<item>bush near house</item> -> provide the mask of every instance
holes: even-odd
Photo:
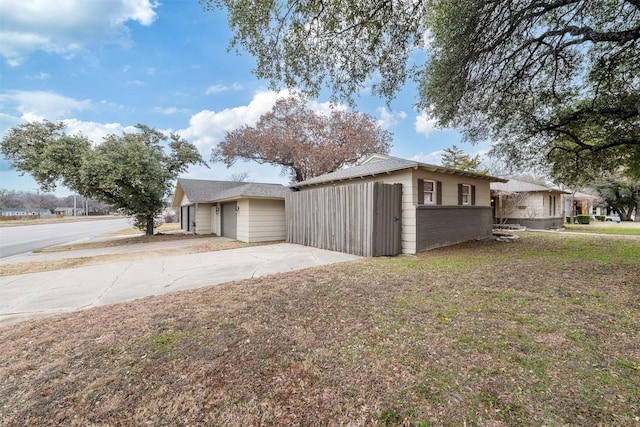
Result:
[[[589,224],[590,222],[590,216],[588,215],[576,215],[574,218],[574,223],[583,224]],[[565,218],[567,223],[571,223],[571,217],[568,216]]]

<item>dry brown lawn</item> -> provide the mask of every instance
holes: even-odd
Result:
[[[474,242],[411,256],[368,259],[159,296],[0,328],[0,425],[129,426],[373,425],[414,426],[638,426],[640,422],[640,240],[526,233],[518,243]]]

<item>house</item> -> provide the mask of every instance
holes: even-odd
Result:
[[[181,230],[198,234],[213,234],[227,237],[250,243],[255,242],[282,240],[286,239],[285,218],[285,194],[292,190],[279,184],[254,183],[185,179],[178,179],[176,189],[171,207],[180,208]]]
[[[37,209],[29,208],[31,209],[23,208],[3,208],[1,215],[5,217],[16,217],[35,216],[39,216],[37,215],[44,216],[51,215],[51,211],[48,209]]]
[[[535,229],[546,229],[562,227],[564,220],[562,201],[562,196],[569,193],[568,192],[554,188],[516,180],[510,180],[506,182],[492,182],[490,187],[494,221],[495,224],[518,224],[525,227]]]
[[[74,216],[74,209],[75,211],[75,216],[84,216],[85,212],[84,208],[76,207],[77,208],[71,207],[56,207],[53,212],[57,215],[72,216]]]
[[[599,215],[607,215],[606,202],[599,196],[582,192],[578,192],[572,193],[568,191],[567,194],[563,194],[563,204],[565,216],[588,215],[592,216]]]
[[[411,160],[376,154],[369,157],[358,165],[296,183],[291,186],[297,192],[286,194],[287,241],[368,256],[404,254],[412,254],[441,246],[472,240],[486,239],[492,236],[493,215],[490,193],[490,182],[508,182],[504,179],[481,174],[431,165]],[[398,241],[397,245],[386,247],[385,243]]]
[[[34,211],[23,208],[3,208],[2,211],[2,216],[22,216],[37,215],[37,212],[33,213],[33,212]]]

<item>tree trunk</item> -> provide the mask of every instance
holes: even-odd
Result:
[[[154,233],[154,216],[152,215],[147,215],[146,228],[146,233],[144,233],[148,236],[152,236]]]

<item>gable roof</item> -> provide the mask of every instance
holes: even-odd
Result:
[[[544,186],[527,182],[510,179],[508,182],[491,182],[490,187],[491,191],[502,192],[554,192],[559,193],[570,194],[569,192],[554,188]]]
[[[355,166],[348,168],[339,170],[303,181],[291,185],[292,188],[297,188],[338,181],[345,181],[385,174],[408,169],[421,169],[444,174],[457,175],[495,182],[506,182],[506,179],[465,171],[437,166],[406,159],[399,158],[380,154],[374,154]]]
[[[172,205],[174,207],[179,206],[185,195],[190,203],[202,203],[207,202],[211,203],[220,201],[250,197],[255,198],[284,199],[286,193],[292,190],[280,184],[254,183],[227,181],[204,180],[190,179],[178,179]]]

